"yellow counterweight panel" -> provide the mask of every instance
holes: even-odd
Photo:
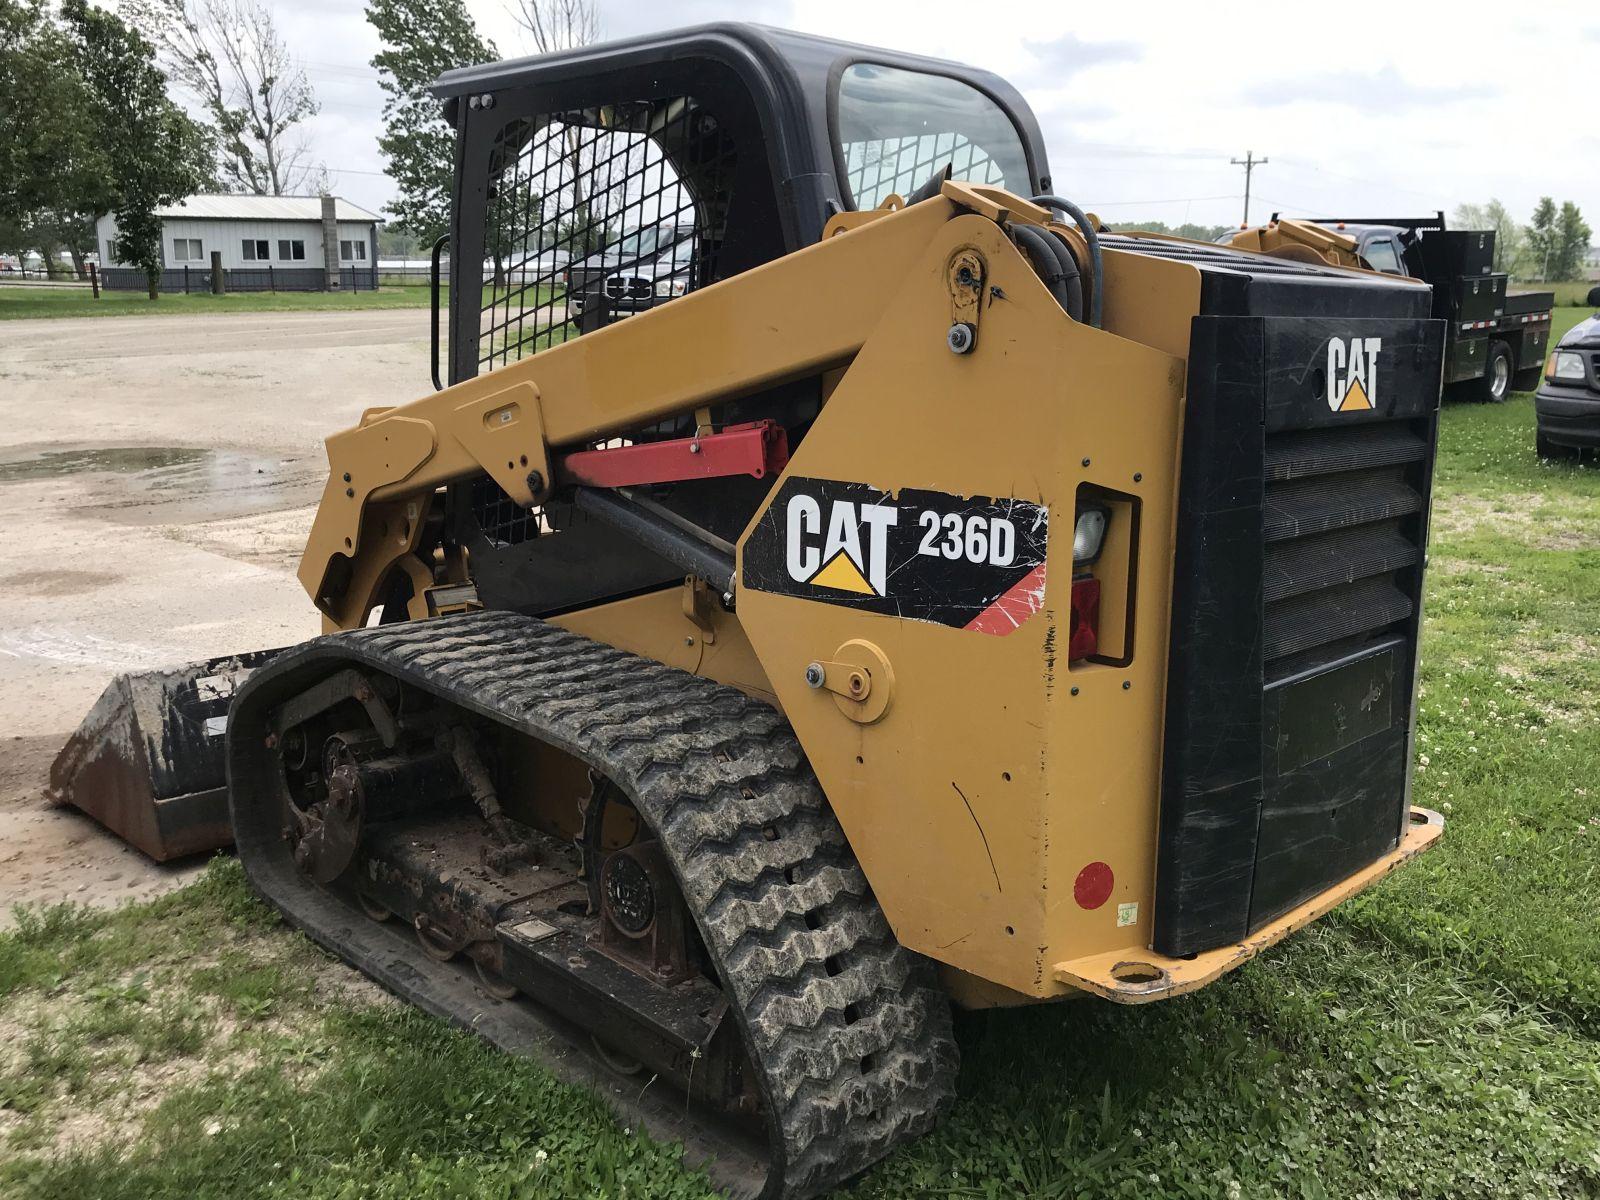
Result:
[[[1051,970],[1062,959],[1149,942],[1183,360],[1069,320],[993,221],[964,214],[938,231],[833,392],[784,475],[1047,504],[1050,529],[1043,608],[1004,637],[743,587],[737,614],[899,939],[913,950],[1019,993],[1044,998],[1073,990]],[[1083,483],[1127,495],[1139,511],[1131,661],[1124,667],[1067,663],[1074,506]],[[977,252],[987,271],[976,349],[962,356],[946,347],[951,308],[947,269],[965,251]],[[850,719],[851,700],[807,683],[807,665],[825,661],[856,664],[871,674],[871,702],[881,701],[886,664],[893,679],[887,707],[873,724]],[[1091,862],[1109,865],[1115,880],[1110,898],[1091,910],[1074,901],[1074,879]],[[741,568],[760,518],[759,514],[740,541]]]

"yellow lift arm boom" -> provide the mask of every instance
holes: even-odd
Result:
[[[329,477],[298,574],[331,629],[362,625],[387,574],[416,549],[434,489],[485,471],[515,502],[530,506],[543,500],[552,482],[551,447],[575,446],[768,385],[816,374],[849,361],[861,347],[937,232],[948,220],[970,211],[998,222],[1049,223],[1047,211],[997,189],[946,182],[942,197],[880,215],[852,214],[849,237],[836,236],[634,318],[549,348],[527,359],[396,408],[368,411],[358,425],[328,437]],[[952,286],[952,316],[977,321],[979,297]]]

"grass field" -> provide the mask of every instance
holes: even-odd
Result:
[[[217,297],[208,293],[164,294],[154,303],[142,292],[106,291],[96,300],[86,287],[0,286],[0,319],[174,315],[190,313],[218,314],[233,313],[360,310],[427,307],[430,303],[430,288],[413,284],[382,287],[375,291],[341,292],[239,292]],[[513,291],[513,305],[540,306],[561,298],[561,291],[544,286],[526,288],[526,297]],[[508,293],[502,290],[484,303],[503,303]],[[441,287],[441,305],[448,308],[448,285]]]
[[[1600,285],[1600,281],[1539,283],[1513,280],[1510,285],[1510,291],[1517,292],[1549,291],[1555,293],[1555,302],[1557,306],[1584,306],[1591,290]]]
[[[858,1181],[851,1197],[1427,1198],[1600,1196],[1600,468],[1542,464],[1534,455],[1530,399],[1497,406],[1452,406],[1444,412],[1426,615],[1415,800],[1445,812],[1450,826],[1438,849],[1306,931],[1197,995],[1136,1010],[1089,1002],[963,1019],[961,1098],[943,1127]],[[353,1198],[704,1197],[705,1179],[677,1167],[672,1152],[614,1124],[598,1101],[384,997],[285,929],[250,896],[235,862],[220,858],[194,888],[114,915],[64,908],[33,912],[0,946],[0,1192],[33,1200],[235,1197]]]
[[[34,318],[140,316],[249,312],[347,310],[426,307],[429,303],[429,288],[395,287],[369,291],[329,293],[319,292],[240,292],[219,297],[206,294],[165,294],[152,303],[143,292],[106,291],[96,300],[86,287],[0,286],[0,320]]]

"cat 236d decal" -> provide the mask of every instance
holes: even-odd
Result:
[[[998,635],[1008,634],[1044,605],[1048,509],[1021,499],[965,497],[908,488],[892,494],[864,484],[799,477],[786,480],[744,549],[743,587]]]

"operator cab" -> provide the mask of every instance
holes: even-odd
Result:
[[[964,65],[754,25],[714,24],[449,72],[434,87],[456,132],[458,171],[452,223],[450,384],[466,379],[816,242],[834,212],[877,207],[892,194],[907,198],[949,168],[954,177],[1032,195],[1050,188],[1043,143],[1035,118],[1018,92],[1000,77]],[[669,231],[674,256],[664,264],[661,232]]]

